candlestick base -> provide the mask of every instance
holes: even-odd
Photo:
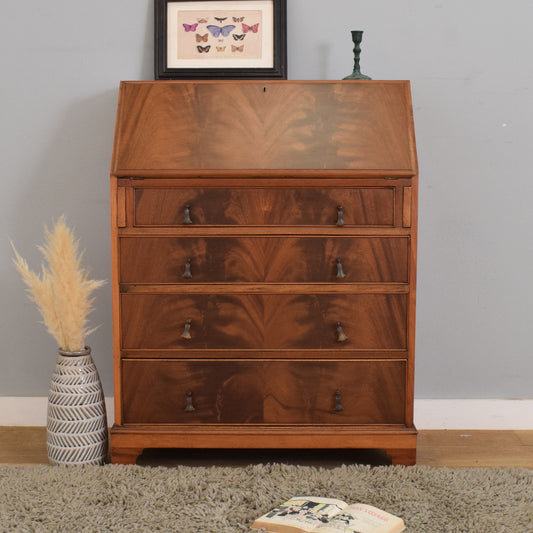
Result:
[[[343,80],[371,80],[372,78],[368,76],[363,74],[359,71],[354,71],[353,73],[348,76],[344,77]]]

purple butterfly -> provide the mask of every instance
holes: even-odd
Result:
[[[196,31],[198,24],[199,23],[189,24],[184,23],[183,26],[186,32]]]
[[[222,34],[223,37],[227,37],[235,27],[235,25],[227,25],[223,27],[221,27],[213,25],[208,25],[207,28],[212,34],[215,38]]]

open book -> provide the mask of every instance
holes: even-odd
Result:
[[[296,496],[256,520],[251,527],[252,529],[275,533],[397,533],[402,531],[406,528],[402,519],[372,506],[358,503],[350,505],[340,500],[307,496]]]

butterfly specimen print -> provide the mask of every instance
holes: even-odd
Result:
[[[233,22],[237,23],[244,22],[242,21],[246,18],[243,16],[241,17],[231,17],[233,18]]]
[[[198,23],[191,24],[183,23],[183,26],[186,32],[191,32],[196,31],[196,29],[198,25]]]
[[[219,22],[220,23],[224,22],[227,18],[228,17],[218,18],[220,17],[215,17],[215,20]]]
[[[215,38],[219,37],[221,34],[223,37],[227,37],[235,27],[235,25],[227,25],[222,27],[213,25],[208,25],[207,28],[212,34]]]
[[[245,38],[245,34],[232,34],[233,39],[237,41],[239,40],[243,40]]]
[[[217,51],[218,52],[224,52],[226,48],[226,46],[218,46],[216,47]]]
[[[256,33],[258,32],[259,24],[260,23],[257,23],[252,26],[246,25],[248,24],[243,23],[242,26],[243,31],[245,34],[249,32]]]
[[[204,35],[196,34],[196,42],[208,42],[208,33],[207,33]]]
[[[209,52],[209,51],[211,47],[210,45],[204,47],[199,45],[197,47],[198,52],[201,53],[205,53]]]
[[[232,48],[232,52],[243,52],[244,50],[244,45],[239,46],[232,45],[231,48]]]

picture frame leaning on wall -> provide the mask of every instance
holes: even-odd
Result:
[[[155,79],[287,79],[286,25],[286,0],[155,0]]]

